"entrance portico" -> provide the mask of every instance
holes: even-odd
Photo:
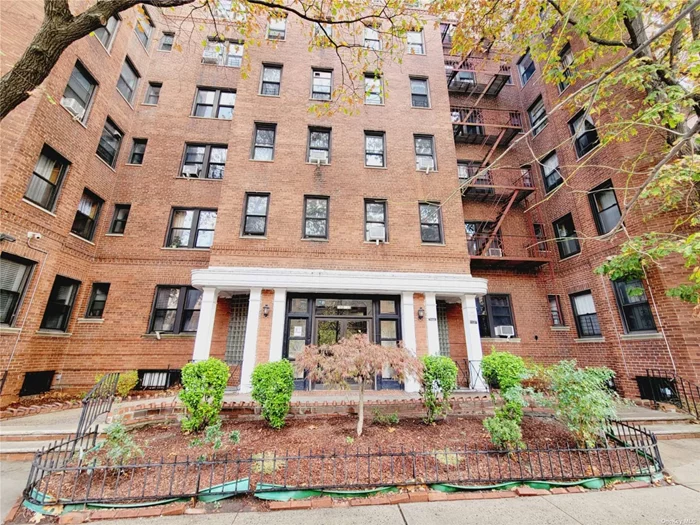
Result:
[[[365,330],[378,342],[385,338],[379,331],[379,323],[385,322],[390,330],[394,330],[405,347],[418,356],[425,354],[438,355],[440,351],[436,299],[444,299],[461,303],[463,321],[469,361],[476,370],[480,367],[482,352],[474,298],[486,294],[488,281],[465,274],[350,271],[276,268],[211,267],[192,271],[192,285],[203,290],[200,314],[193,355],[195,361],[207,359],[210,354],[218,296],[223,293],[249,293],[249,300],[241,369],[240,392],[250,392],[252,372],[257,362],[278,360],[285,356],[292,358],[289,339],[301,339],[295,347],[318,342],[311,336],[318,337],[318,321],[310,322],[318,312],[325,335],[334,329],[342,336],[340,331]],[[336,308],[347,309],[349,316],[356,313],[358,317],[343,318],[344,311],[313,310],[315,302],[308,302],[308,323],[288,323],[293,297],[308,297],[332,297]],[[478,373],[469,387],[475,390],[487,390]],[[403,384],[406,391],[417,392],[420,385],[410,378]],[[393,317],[384,310],[394,300]],[[264,324],[262,334],[260,319],[270,317]],[[262,301],[263,294],[272,301]],[[390,319],[394,319],[395,327],[391,327]]]

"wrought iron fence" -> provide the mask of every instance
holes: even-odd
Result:
[[[681,377],[672,371],[657,369],[646,369],[646,376],[637,376],[637,381],[641,398],[651,400],[656,404],[660,402],[666,402],[671,403],[694,416],[695,418],[700,419],[700,387]]]
[[[110,411],[113,403],[119,377],[119,373],[108,373],[100,379],[84,398],[82,402],[82,410],[76,432],[78,437],[86,434],[92,425],[99,416]]]
[[[36,454],[24,493],[26,500],[41,505],[60,503],[108,503],[150,501],[211,495],[228,495],[283,490],[317,489],[338,490],[404,485],[459,484],[487,484],[533,480],[562,481],[629,476],[650,476],[661,471],[663,467],[654,435],[639,427],[615,421],[611,423],[605,438],[595,448],[553,447],[545,444],[508,451],[464,447],[428,450],[399,448],[359,449],[270,452],[250,455],[228,454],[195,459],[185,455],[166,460],[162,458],[114,465],[102,463],[89,451],[96,445],[97,431],[56,443],[51,447]]]

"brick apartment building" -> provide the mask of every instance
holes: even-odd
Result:
[[[638,395],[634,379],[648,367],[674,369],[692,381],[700,379],[700,326],[690,306],[665,296],[664,290],[685,279],[681,265],[650,272],[641,297],[628,297],[624,283],[614,283],[591,272],[620,244],[576,240],[606,231],[619,218],[625,176],[597,166],[614,164],[634,153],[635,144],[612,144],[590,154],[598,139],[592,119],[578,137],[571,137],[578,114],[548,113],[568,86],[545,85],[528,55],[503,64],[488,55],[464,59],[450,55],[450,26],[429,24],[408,36],[410,53],[382,73],[389,90],[369,89],[360,116],[315,117],[308,109],[315,101],[326,99],[340,69],[332,50],[308,51],[309,26],[293,18],[270,25],[266,31],[275,44],[245,49],[251,68],[247,79],[241,75],[243,48],[235,41],[205,47],[185,39],[178,14],[130,11],[68,48],[39,92],[12,112],[2,123],[2,252],[0,350],[3,376],[2,405],[47,389],[87,390],[99,372],[138,369],[145,387],[166,387],[189,360],[216,356],[232,366],[231,385],[248,392],[254,364],[294,356],[305,344],[334,341],[350,333],[368,333],[375,342],[391,346],[399,340],[419,354],[449,354],[459,366],[462,387],[484,389],[477,373],[482,354],[494,347],[547,363],[571,357],[583,365],[606,365],[617,371],[617,385],[627,395]],[[42,1],[2,1],[3,71],[18,58],[42,20]],[[475,167],[493,162],[522,131],[535,126],[531,151],[522,140],[489,172],[471,181]],[[374,387],[417,389],[416,383],[399,384],[388,369]],[[625,222],[632,235],[650,227],[639,212]],[[578,167],[576,176],[539,206],[531,209]],[[375,46],[373,31],[365,31],[366,45]],[[297,388],[314,388],[299,374]]]

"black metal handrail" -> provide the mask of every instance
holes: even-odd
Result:
[[[637,379],[642,399],[650,399],[657,407],[660,402],[665,402],[672,403],[680,409],[692,415],[697,419],[700,419],[700,386],[696,385],[689,381],[677,375],[675,371],[659,369],[646,369],[646,376],[637,377]]]
[[[82,400],[82,410],[76,432],[77,437],[85,435],[98,417],[110,411],[114,400],[119,377],[119,373],[108,373],[100,379]]]

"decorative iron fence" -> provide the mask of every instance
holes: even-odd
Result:
[[[694,384],[671,371],[656,369],[646,369],[646,376],[637,376],[637,381],[641,398],[651,400],[656,404],[660,402],[672,403],[682,410],[688,412],[696,418],[700,420],[700,386]]]
[[[82,402],[82,410],[76,433],[78,437],[85,435],[98,417],[110,411],[113,403],[119,377],[119,373],[108,373],[100,379],[84,398]]]
[[[473,449],[468,447],[437,450],[394,448],[372,450],[350,449],[337,450],[269,452],[245,456],[227,454],[195,459],[188,456],[112,465],[99,462],[90,451],[95,445],[98,431],[59,442],[35,455],[24,495],[30,502],[41,505],[54,504],[118,503],[162,500],[210,495],[226,495],[285,490],[326,489],[340,490],[405,485],[458,484],[486,484],[529,481],[562,481],[629,476],[650,476],[661,471],[663,467],[654,435],[639,427],[614,421],[599,446],[592,448],[555,447],[542,445],[507,451]]]

